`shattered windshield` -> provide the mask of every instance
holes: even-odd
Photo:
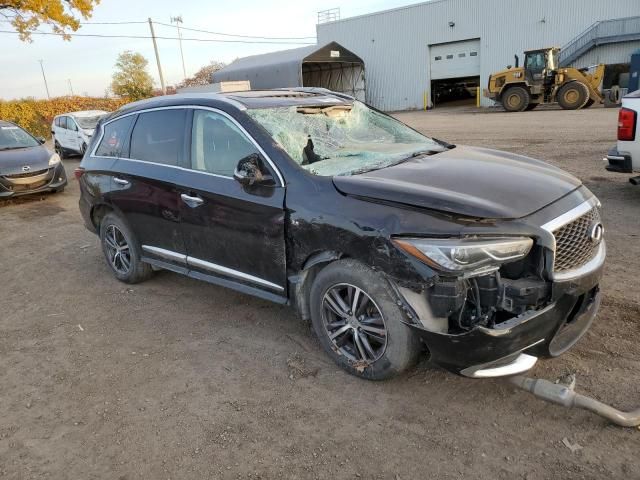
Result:
[[[8,150],[33,147],[40,145],[36,139],[17,126],[13,125],[0,126],[0,150]]]
[[[416,132],[395,119],[371,109],[362,103],[357,101],[352,104],[309,106],[295,106],[248,110],[248,114],[265,128],[291,158],[311,173],[323,176],[350,175],[386,167],[419,155],[437,153],[446,150],[441,144]]]
[[[95,129],[97,124],[101,118],[105,117],[105,114],[99,114],[101,115],[89,116],[80,116],[74,117],[79,126],[83,129],[87,130],[91,130]]]

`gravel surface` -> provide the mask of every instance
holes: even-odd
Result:
[[[73,179],[65,193],[4,203],[0,207],[0,265],[4,279],[0,297],[0,478],[235,479],[308,478],[455,479],[640,479],[640,430],[614,427],[593,415],[546,404],[497,380],[475,381],[451,375],[425,361],[406,376],[382,383],[363,382],[340,371],[321,351],[309,327],[286,308],[163,271],[144,284],[130,286],[117,282],[106,267],[96,237],[83,228],[77,207],[78,185]],[[625,409],[640,407],[640,317],[640,188],[628,184],[626,175],[607,174],[600,158],[614,142],[617,110],[597,108],[574,112],[549,109],[518,114],[459,110],[401,113],[398,117],[430,135],[455,143],[488,146],[542,158],[579,176],[602,200],[609,249],[603,307],[592,329],[575,348],[559,359],[539,362],[532,374],[552,380],[566,373],[577,373],[578,390]],[[64,160],[71,179],[78,159]]]

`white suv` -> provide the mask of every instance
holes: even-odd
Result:
[[[51,131],[53,137],[55,150],[61,158],[69,154],[77,154],[84,155],[99,120],[109,112],[98,110],[92,110],[90,111],[84,111],[74,112],[56,116],[53,121]]]
[[[640,115],[640,90],[639,90],[625,96],[622,100],[622,108],[620,109],[618,123],[618,141],[616,146],[611,149],[605,159],[608,163],[605,168],[610,171],[628,173],[640,172],[640,132],[638,128],[638,123]],[[630,177],[630,182],[635,185],[640,185],[640,176]]]

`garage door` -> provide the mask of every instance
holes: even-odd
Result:
[[[465,41],[442,44],[430,45],[431,80],[466,77],[480,76],[480,39],[474,39]]]

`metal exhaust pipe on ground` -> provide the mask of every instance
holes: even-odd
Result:
[[[562,384],[558,384],[542,379],[534,379],[521,376],[514,376],[507,379],[509,382],[519,388],[525,390],[542,399],[568,408],[577,408],[587,410],[600,416],[608,420],[614,424],[624,427],[636,427],[640,426],[640,408],[629,412],[624,412],[589,397],[576,393],[573,389],[573,385],[569,386]]]

